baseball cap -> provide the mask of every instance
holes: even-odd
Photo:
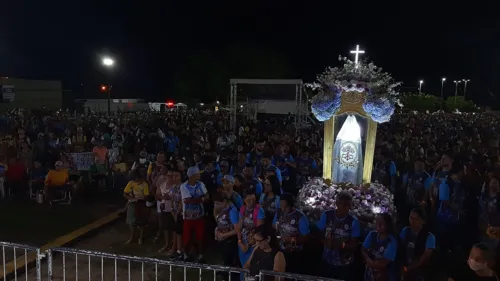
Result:
[[[225,166],[225,167],[229,166],[229,165],[228,161],[223,160],[223,161],[220,162],[220,166]]]
[[[187,176],[190,177],[191,177],[196,174],[199,174],[200,172],[199,168],[197,166],[194,166],[190,167],[187,171]]]
[[[61,161],[56,161],[54,166],[55,166],[58,167],[56,166],[62,167],[63,166],[63,162]]]
[[[230,175],[225,175],[223,178],[223,180],[230,182],[230,183],[234,183],[235,181],[234,177]]]

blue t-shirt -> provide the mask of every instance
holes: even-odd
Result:
[[[426,240],[425,248],[428,249],[435,249],[436,247],[436,240],[435,236],[431,233],[429,231],[429,233]],[[400,236],[400,239],[404,241],[404,239],[406,239],[408,230],[409,231],[411,231],[410,227],[407,226],[402,229],[399,236]],[[414,235],[416,235],[415,232]]]
[[[292,214],[293,213],[298,212],[301,214],[298,225],[299,234],[303,236],[308,235],[310,232],[310,228],[309,221],[305,215],[301,212],[299,210],[295,210],[295,211],[289,214],[288,214],[284,216],[288,216]],[[275,226],[278,218],[278,212],[276,212],[272,222],[273,226]]]
[[[243,200],[239,193],[233,191],[233,192],[230,199],[231,201],[237,209],[238,211],[243,205]]]
[[[371,258],[374,260],[386,259],[390,261],[386,269],[381,270],[387,270],[387,274],[389,275],[389,280],[393,281],[397,281],[397,272],[394,263],[396,259],[397,249],[398,245],[396,237],[389,235],[386,239],[382,240],[379,239],[377,231],[371,231],[367,236],[363,244],[363,248],[367,250]],[[373,280],[374,274],[374,270],[368,267],[365,272],[365,276],[364,280]]]
[[[178,137],[174,136],[166,136],[164,140],[164,144],[167,152],[171,153],[174,152],[179,142],[179,141]]]
[[[338,218],[335,214],[335,210],[330,210],[322,213],[319,220],[316,225],[319,230],[325,232],[324,240],[337,239],[346,242],[354,238],[361,238],[361,228],[358,219],[350,214],[343,218]],[[330,249],[325,246],[323,252],[323,260],[327,263],[336,266],[346,266],[352,264],[354,253],[347,255],[343,254],[337,249]]]

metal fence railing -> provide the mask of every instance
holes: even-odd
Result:
[[[6,281],[9,280],[32,280],[41,281],[41,258],[43,258],[39,248],[26,245],[6,242],[0,242],[1,252],[0,262],[1,266],[0,280]],[[28,272],[30,265],[34,267],[35,274],[31,275]]]
[[[270,279],[274,280],[321,281],[339,281],[339,280],[323,278],[313,276],[267,271],[262,271],[255,279],[249,276],[249,271],[244,269],[223,266],[171,261],[154,258],[119,255],[108,253],[69,248],[51,248],[42,253],[40,248],[14,243],[0,242],[1,251],[0,270],[0,281],[14,280],[61,281],[95,280],[134,281],[192,281],[217,280],[217,276],[221,275],[227,280],[237,281],[242,279],[266,281]],[[41,263],[45,259],[47,263]]]
[[[287,280],[304,281],[341,281],[343,280],[324,278],[315,276],[307,275],[294,274],[290,273],[284,273],[271,271],[261,270],[259,276],[258,275],[260,281],[269,280],[269,278],[276,280],[283,281]]]
[[[68,248],[54,248],[47,251],[47,257],[48,281],[63,280],[115,280],[142,281],[185,280],[215,280],[218,274],[226,274],[235,281],[239,279],[241,273],[245,278],[248,272],[244,269],[221,266],[179,262],[170,261],[153,258],[128,256],[76,249]]]

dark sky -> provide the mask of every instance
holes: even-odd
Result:
[[[107,79],[99,61],[101,55],[110,54],[116,58],[117,66],[113,74],[114,83],[129,96],[148,92],[150,97],[167,95],[170,83],[188,55],[204,50],[217,51],[234,44],[270,49],[285,55],[298,77],[282,78],[301,78],[308,82],[327,65],[338,65],[338,54],[349,55],[349,51],[358,43],[375,63],[391,73],[408,87],[416,87],[420,79],[424,80],[424,91],[439,94],[441,77],[446,76],[449,82],[445,86],[446,95],[452,95],[455,89],[450,80],[469,78],[468,95],[483,103],[489,101],[488,89],[500,93],[498,79],[500,72],[500,21],[494,1],[428,1],[288,1],[278,0],[256,1],[84,1],[64,0],[42,1],[28,0],[24,1],[10,1],[2,9],[0,20],[0,75],[44,79],[62,79],[66,88],[76,90],[81,83],[92,88]]]

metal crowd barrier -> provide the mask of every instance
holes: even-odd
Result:
[[[110,280],[159,281],[168,280],[172,281],[185,280],[216,280],[218,273],[227,274],[235,281],[239,279],[239,273],[246,277],[248,272],[244,269],[213,265],[167,261],[154,258],[141,257],[118,255],[99,252],[68,248],[54,248],[47,251],[48,277],[47,281],[72,280]],[[233,275],[238,276],[236,279]]]
[[[1,256],[2,272],[0,275],[0,280],[6,281],[9,280],[32,280],[41,281],[41,259],[43,256],[39,248],[15,243],[3,242],[0,241],[0,245],[2,250]],[[35,271],[34,278],[29,278],[30,276],[28,273],[30,265],[31,256],[35,258]],[[23,270],[17,270],[18,266],[21,266]]]
[[[101,252],[69,248],[50,248],[42,254],[40,248],[14,243],[0,242],[1,254],[0,280],[5,281],[9,280],[64,281],[92,280],[139,281],[186,281],[196,280],[200,281],[209,280],[216,280],[219,274],[233,281],[240,281],[240,276],[251,279],[248,270],[231,267],[171,261],[154,258],[119,255]],[[313,276],[269,271],[261,271],[258,277],[259,280],[266,280],[270,277],[282,281],[288,280],[305,281],[339,281],[341,280],[322,278]],[[48,271],[42,274],[42,259],[46,259],[47,263],[43,267]]]
[[[268,279],[265,277],[274,277],[274,280],[285,281],[285,280],[306,281],[341,281],[343,280],[324,278],[315,276],[286,273],[276,272],[272,271],[262,270],[259,275],[259,280],[264,280]]]

